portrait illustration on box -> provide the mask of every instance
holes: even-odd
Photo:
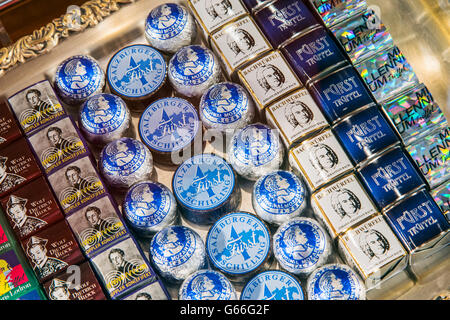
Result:
[[[300,101],[296,101],[291,103],[284,108],[285,112],[284,114],[286,119],[293,129],[300,127],[302,128],[308,125],[315,118],[313,113],[306,104]]]
[[[243,29],[239,28],[233,30],[227,35],[226,42],[231,51],[237,56],[241,54],[245,55],[249,53],[253,49],[256,44],[255,40],[249,32]]]
[[[231,2],[228,0],[207,0],[206,2],[205,0],[205,5],[206,11],[213,20],[217,19],[221,20],[224,19],[233,14],[233,8]]]
[[[33,232],[42,228],[47,224],[47,222],[36,217],[31,216],[27,215],[27,209],[26,205],[29,199],[22,198],[11,194],[7,203],[7,208],[6,210],[8,215],[14,223],[13,228],[18,230],[20,237],[25,237]]]
[[[370,260],[379,260],[389,251],[390,247],[389,241],[387,239],[380,231],[373,229],[369,229],[371,230],[366,230],[360,234],[358,243],[360,248],[363,252],[368,258]]]
[[[310,161],[312,165],[317,171],[322,172],[329,173],[335,168],[339,161],[338,157],[334,151],[328,145],[322,144],[317,144],[312,147],[309,154],[310,158]]]
[[[265,90],[265,94],[270,94],[276,92],[279,88],[283,86],[286,80],[284,75],[279,68],[272,64],[268,64],[258,69],[257,74],[257,80],[259,85]]]
[[[19,175],[12,173],[8,173],[7,170],[7,164],[8,158],[6,157],[0,156],[0,193],[2,193],[13,188],[14,187],[22,183],[26,180],[25,178]]]
[[[68,266],[67,263],[58,259],[47,255],[47,249],[46,245],[49,240],[33,236],[28,240],[26,251],[26,254],[30,257],[33,264],[33,269],[36,274],[40,278],[44,278],[61,270]]]
[[[356,214],[361,208],[361,203],[357,196],[353,192],[348,189],[343,188],[336,191],[332,193],[331,199],[331,203],[332,207],[337,215],[342,219],[346,218],[350,218]]]
[[[138,277],[142,273],[143,269],[142,266],[146,264],[140,259],[134,259],[127,261],[125,255],[125,251],[120,248],[114,248],[109,251],[108,255],[108,259],[114,269],[106,275],[106,279],[114,279],[119,280],[123,283],[127,283]]]

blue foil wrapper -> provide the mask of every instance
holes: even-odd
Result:
[[[293,276],[283,271],[275,270],[269,270],[260,273],[247,282],[241,293],[240,300],[303,300],[305,299],[300,282]]]
[[[442,233],[448,230],[450,227],[449,223],[428,191],[422,190],[408,197],[384,212],[384,214],[393,230],[410,252],[414,252],[418,248],[435,238]]]
[[[367,189],[380,210],[384,208],[415,190],[425,185],[425,182],[422,176],[416,169],[410,159],[400,147],[396,147],[386,151],[378,157],[372,160],[363,166],[358,171],[364,184]]]
[[[409,145],[419,140],[428,135],[433,131],[448,126],[448,123],[444,114],[434,99],[431,93],[423,83],[414,88],[390,100],[382,105],[384,111],[399,133],[405,145]]]
[[[58,94],[63,101],[70,105],[76,105],[81,103],[92,96],[103,91],[105,83],[105,75],[97,61],[90,56],[84,55],[76,55],[68,58],[59,64],[56,70],[55,79],[55,87]]]
[[[135,232],[141,236],[146,237],[151,236],[165,227],[175,223],[177,219],[177,207],[175,198],[169,188],[157,182],[145,181],[134,185],[128,190],[123,203],[123,215]]]
[[[373,10],[369,9],[356,15],[350,19],[332,27],[331,30],[346,52],[353,63],[357,63],[386,48],[393,45],[393,39],[380,19]]]
[[[326,231],[321,227],[317,221],[309,218],[294,218],[279,227],[273,238],[273,248],[275,257],[282,268],[290,272],[303,277],[308,276],[314,270],[327,262],[332,251],[330,239]]]
[[[333,129],[341,143],[344,147],[355,165],[375,156],[383,150],[396,144],[400,144],[398,137],[377,106],[370,107],[359,110],[350,116],[346,118],[334,126]]]
[[[205,225],[212,224],[225,214],[236,209],[240,202],[240,194],[235,174],[231,166],[222,158],[213,154],[201,154],[190,158],[181,164],[175,172],[173,176],[172,187],[180,209],[184,217],[191,222],[195,224]]]
[[[218,269],[226,275],[233,281],[241,281],[251,276],[266,267],[266,263],[271,254],[271,236],[268,228],[263,221],[250,213],[242,212],[234,212],[226,215],[217,221],[209,230],[206,240],[206,248],[209,259],[214,267]]]
[[[179,300],[237,300],[237,297],[235,289],[231,282],[221,273],[213,270],[200,270],[187,277],[180,287],[179,292]]]
[[[252,202],[254,210],[259,217],[270,224],[280,225],[292,218],[301,215],[306,207],[306,189],[301,179],[291,172],[285,171],[275,171],[262,177],[255,183],[252,194]]]
[[[308,278],[307,287],[308,300],[365,300],[366,296],[366,290],[364,284],[360,278],[349,266],[342,264],[330,264],[319,268],[312,273]]]
[[[431,189],[432,189],[445,182],[450,180],[450,127],[447,127],[439,131],[436,131],[411,145],[405,147],[406,149],[414,160],[427,181]]]
[[[352,66],[346,66],[324,77],[317,80],[310,84],[309,89],[311,93],[315,98],[330,123],[334,123],[348,114],[366,105],[375,104],[369,92],[356,71]]]
[[[282,51],[284,55],[304,85],[307,84],[311,79],[328,70],[339,65],[348,63],[346,58],[338,45],[330,34],[325,28],[320,26],[309,31],[283,46]]]
[[[316,9],[323,21],[327,27],[331,27],[331,26],[357,14],[358,12],[362,12],[366,9],[367,5],[365,0],[309,0]]]
[[[128,188],[137,182],[149,179],[152,173],[153,167],[153,160],[152,155],[146,146],[140,141],[130,138],[121,138],[106,145],[101,152],[99,160],[99,168],[108,185],[119,190]]]
[[[300,0],[275,0],[254,13],[254,18],[274,48],[281,46],[286,41],[297,35],[302,31],[311,27],[319,24],[316,18],[305,3]]]
[[[377,102],[381,104],[391,98],[419,84],[419,80],[412,67],[408,62],[406,58],[397,46],[393,46],[372,56],[369,58],[355,65],[355,67],[358,71],[376,100]]]
[[[158,232],[153,238],[150,244],[149,253],[152,263],[161,276],[170,282],[175,283],[179,283],[183,281],[191,274],[207,267],[207,263],[205,247],[203,241],[197,232],[187,227],[181,226],[169,226]]]

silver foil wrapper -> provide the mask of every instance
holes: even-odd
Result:
[[[109,186],[118,190],[122,190],[130,188],[132,185],[138,182],[150,179],[153,169],[153,158],[151,153],[147,147],[140,141],[130,138],[121,138],[106,145],[102,150],[99,160],[99,169],[106,182]]]
[[[197,35],[197,28],[194,17],[191,14],[184,6],[173,3],[166,3],[154,8],[149,14],[145,23],[145,36],[148,42],[152,47],[170,54],[177,52],[180,49],[193,43]]]

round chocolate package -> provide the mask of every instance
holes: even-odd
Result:
[[[179,300],[237,300],[237,296],[236,291],[233,285],[222,273],[212,270],[200,270],[192,274],[187,278],[184,281],[180,287],[179,292]]]
[[[129,110],[124,101],[119,97],[112,94],[103,93],[91,97],[81,106],[79,116],[79,127],[83,135],[87,141],[96,146],[102,147],[107,144],[120,138],[127,134],[131,125],[131,115]]]
[[[268,267],[272,253],[271,246],[271,235],[268,226],[260,219],[251,213],[243,212],[234,212],[225,215],[216,222],[210,229],[206,238],[206,248],[208,256],[212,266],[222,272],[232,281],[241,283]]]
[[[193,43],[197,35],[197,29],[194,18],[188,10],[184,6],[174,3],[164,3],[151,10],[146,19],[145,24],[145,36],[149,44],[153,47],[167,53],[172,54],[180,49]]]
[[[141,116],[139,122],[138,129],[141,139],[152,152],[155,156],[155,162],[174,165],[175,163],[174,158],[175,154],[180,155],[186,152],[190,154],[194,151],[194,142],[196,137],[200,135],[201,131],[201,125],[195,108],[191,103],[181,98],[171,97],[157,100],[148,106]]]
[[[258,179],[253,188],[252,197],[252,204],[256,214],[267,223],[276,225],[280,225],[295,217],[300,216],[306,208],[307,198],[307,194],[306,189],[301,179],[291,172],[279,170],[265,175]]]
[[[156,99],[161,97],[170,95],[167,79],[167,74],[168,70],[166,60],[160,52],[150,46],[141,44],[134,44],[120,49],[113,55],[108,64],[106,73],[109,87],[112,93],[116,94],[126,101],[131,110],[138,112],[144,110],[147,105]]]
[[[101,151],[99,161],[99,170],[109,186],[117,190],[122,190],[127,189],[137,182],[150,179],[153,169],[153,160],[151,152],[148,149],[142,142],[131,138],[121,138],[106,145]]]
[[[306,287],[307,287],[308,300],[366,300],[366,289],[364,284],[360,278],[349,266],[342,264],[328,264],[317,269],[309,276]]]
[[[202,225],[210,225],[217,221],[221,216],[237,209],[240,203],[241,197],[240,191],[235,174],[231,166],[222,158],[213,154],[201,154],[190,158],[181,164],[173,175],[172,188],[180,209],[184,217],[189,221],[195,224]]]
[[[130,227],[139,235],[143,237],[151,237],[157,232],[166,227],[175,224],[178,218],[176,201],[170,189],[161,183],[148,181],[144,181],[135,184],[128,190],[123,203],[123,214]]]
[[[221,132],[233,131],[251,123],[255,116],[255,108],[253,100],[242,86],[229,82],[223,82],[211,86],[202,96],[199,107],[200,111],[200,117],[205,128],[217,130]]]
[[[158,232],[153,238],[150,244],[149,254],[153,265],[163,278],[172,283],[179,283],[183,281],[190,275],[197,271],[207,267],[207,263],[205,247],[204,243],[198,233],[188,227],[180,226],[169,226]]]
[[[318,222],[312,219],[300,217],[292,219],[280,226],[274,235],[273,240],[273,248],[275,257],[281,267],[289,272],[304,277],[308,276],[313,270],[327,262],[332,252],[331,243],[326,231],[320,226]]]
[[[248,125],[243,128],[236,131],[227,147],[227,154],[228,160],[238,174],[249,180],[255,181],[260,177],[273,171],[280,169],[283,165],[285,150],[277,131],[264,124],[258,123]]]
[[[186,97],[195,98],[200,98],[202,95],[208,88],[217,83],[222,79],[222,72],[217,58],[211,50],[201,45],[190,45],[178,50],[169,61],[169,81],[176,92]]]
[[[55,83],[55,88],[60,98],[66,103],[70,105],[76,105],[80,104],[93,95],[103,92],[105,84],[105,74],[96,60],[90,56],[86,55],[74,55],[64,60],[57,66],[54,83]]]

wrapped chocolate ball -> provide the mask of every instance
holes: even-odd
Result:
[[[291,172],[279,170],[265,175],[258,179],[254,186],[252,194],[252,202],[254,210],[258,216],[269,224],[280,225],[295,217],[301,215],[306,208],[306,189],[301,179]]]
[[[184,96],[192,98],[200,98],[207,89],[221,80],[222,74],[217,58],[211,50],[203,46],[197,45],[190,45],[181,49],[173,56],[169,62],[169,80],[175,91]]]
[[[142,237],[150,237],[167,226],[175,224],[178,218],[176,201],[170,189],[161,183],[148,181],[144,181],[135,184],[128,190],[123,203],[123,214],[128,224],[136,233]]]
[[[227,152],[228,160],[238,174],[249,180],[255,181],[260,177],[273,171],[280,169],[283,164],[285,150],[277,131],[264,124],[256,123],[247,126],[235,132],[227,148]]]
[[[349,266],[342,264],[329,264],[315,270],[309,277],[306,286],[307,288],[308,300],[366,300],[366,289],[364,283],[360,278]]]
[[[109,186],[119,191],[125,191],[135,183],[150,179],[153,169],[153,161],[151,152],[148,149],[142,142],[131,138],[121,138],[106,145],[102,150],[99,161],[99,169]]]
[[[217,130],[221,132],[225,132],[229,130],[233,131],[251,123],[255,116],[255,108],[253,100],[247,93],[244,88],[237,84],[229,82],[223,82],[214,85],[207,90],[202,96],[199,107],[200,111],[200,117],[205,128]]]
[[[236,290],[232,284],[222,273],[212,270],[205,269],[196,272],[190,275],[182,284],[179,290],[179,300],[237,300]]]
[[[174,53],[183,47],[192,44],[197,35],[197,30],[194,18],[184,6],[174,3],[165,3],[156,7],[150,11],[145,22],[145,36],[150,45],[159,50],[169,53]]]
[[[105,74],[96,60],[90,56],[86,55],[74,55],[61,62],[56,69],[55,80],[55,88],[60,98],[66,103],[70,105],[78,105],[82,103],[91,96],[103,92],[105,84]]]
[[[79,116],[79,126],[82,133],[86,140],[92,144],[101,147],[124,136],[130,128],[131,122],[131,114],[124,101],[119,97],[112,94],[103,93],[91,97],[81,106]]]
[[[306,277],[314,270],[318,267],[324,265],[328,260],[332,252],[330,240],[325,230],[321,227],[317,221],[309,218],[294,218],[279,227],[273,238],[273,249],[275,257],[281,267],[287,271],[300,276]]]
[[[162,277],[168,281],[175,284],[180,283],[193,273],[207,267],[207,263],[205,247],[204,243],[198,233],[188,227],[180,226],[169,226],[158,232],[153,238],[150,244],[149,254],[153,265]]]

